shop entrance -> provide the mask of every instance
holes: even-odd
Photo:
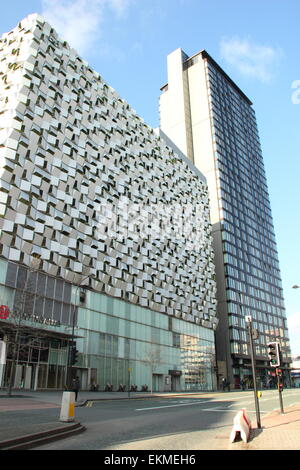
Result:
[[[7,388],[11,387],[15,389],[33,390],[44,389],[64,389],[66,382],[68,355],[68,340],[60,337],[54,337],[39,339],[31,342],[28,338],[27,331],[21,337],[15,352],[13,343],[7,343],[5,362],[3,366],[2,379],[0,386]]]
[[[181,387],[181,378],[182,372],[179,370],[169,370],[169,373],[171,377],[171,391],[173,392],[180,391]]]
[[[180,376],[171,376],[171,391],[173,392],[180,391]]]

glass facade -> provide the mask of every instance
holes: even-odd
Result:
[[[222,235],[222,247],[224,261],[230,347],[236,364],[235,372],[242,376],[245,371],[239,371],[238,358],[248,355],[248,340],[245,322],[245,315],[252,315],[253,327],[259,331],[259,339],[255,343],[256,357],[265,362],[267,357],[266,346],[269,341],[280,340],[284,363],[289,364],[290,351],[280,271],[267,185],[255,114],[250,102],[212,62],[206,60],[205,65],[212,134],[219,207]],[[262,370],[261,376],[267,381],[266,370]]]
[[[40,272],[32,272],[17,264],[0,260],[2,303],[14,311],[19,304],[20,298],[24,292],[26,314],[21,325],[28,328],[22,331],[17,350],[14,386],[36,389],[47,388],[63,388],[67,378],[68,345],[71,338],[73,314],[74,318],[76,346],[79,352],[78,362],[73,368],[73,373],[80,376],[83,389],[89,389],[93,383],[98,385],[99,390],[104,390],[107,384],[113,385],[113,390],[118,390],[120,385],[137,385],[139,391],[143,385],[155,391],[212,390],[216,387],[215,375],[214,331],[191,322],[170,316],[103,294],[76,286]],[[12,360],[12,344],[7,349],[6,365],[2,386],[8,386]],[[0,339],[4,339],[12,319],[0,321]],[[34,344],[27,341],[33,330],[29,327],[36,329]],[[69,317],[62,317],[63,305],[68,305]],[[46,308],[47,301],[52,302],[52,308]],[[39,283],[39,279],[43,279],[44,290]],[[28,314],[32,308],[34,316]],[[62,314],[58,318],[58,310]]]
[[[128,369],[130,369],[130,382],[139,386],[146,384],[150,388],[151,376],[155,376],[155,386],[160,390],[168,389],[164,385],[169,385],[172,390],[212,390],[215,385],[214,380],[215,366],[214,343],[214,332],[201,326],[172,317],[104,295],[88,290],[85,307],[80,307],[78,314],[78,327],[75,334],[84,338],[76,340],[81,353],[80,358],[80,365],[97,370],[97,382],[102,389],[108,383],[113,385],[115,389],[120,384],[128,384]]]
[[[73,307],[71,304],[71,284],[60,279],[49,276],[42,272],[34,271],[28,269],[24,266],[13,263],[8,263],[5,285],[14,289],[14,309],[22,308],[27,315],[29,320],[34,317],[35,321],[42,319],[52,325],[68,325],[72,323]]]
[[[39,389],[54,388],[62,389],[66,383],[67,366],[70,335],[70,327],[72,320],[72,312],[77,313],[71,301],[72,286],[62,280],[53,278],[38,271],[32,271],[20,265],[0,260],[0,291],[1,305],[9,306],[9,315],[7,319],[0,319],[0,339],[6,341],[6,363],[0,386],[8,387],[13,374],[12,384],[13,388]]]
[[[231,386],[239,388],[241,378],[247,377],[249,385],[252,379],[249,348],[249,340],[245,317],[252,316],[252,326],[260,335],[254,343],[258,374],[262,383],[267,383],[271,373],[268,360],[267,343],[271,341],[280,341],[284,368],[287,375],[290,361],[290,350],[277,250],[266,177],[255,115],[251,101],[204,49],[190,58],[179,48],[168,55],[168,84],[163,87],[160,99],[160,123],[162,131],[176,147],[180,148],[203,174],[207,180],[210,202],[210,213],[213,232],[217,288],[217,308],[219,321],[216,333],[218,379],[225,377],[230,380]]]

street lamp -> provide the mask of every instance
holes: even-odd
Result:
[[[294,289],[296,289],[300,288],[300,286],[299,285],[295,285],[291,287]]]
[[[88,279],[95,279],[95,275],[93,273],[92,275],[88,275],[83,278],[80,283],[76,286],[75,293],[75,302],[73,307],[72,320],[72,327],[71,342],[71,346],[69,346],[68,357],[68,363],[67,380],[68,388],[71,389],[72,383],[72,348],[74,347],[75,325],[75,316],[77,304],[76,303],[77,294],[78,290],[82,287],[84,281]]]

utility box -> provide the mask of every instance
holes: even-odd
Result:
[[[74,421],[75,415],[75,394],[76,393],[67,391],[63,393],[60,416],[60,421],[65,422],[70,422]]]

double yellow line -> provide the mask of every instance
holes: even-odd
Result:
[[[86,405],[86,407],[92,407],[94,402],[92,401],[88,401]]]

